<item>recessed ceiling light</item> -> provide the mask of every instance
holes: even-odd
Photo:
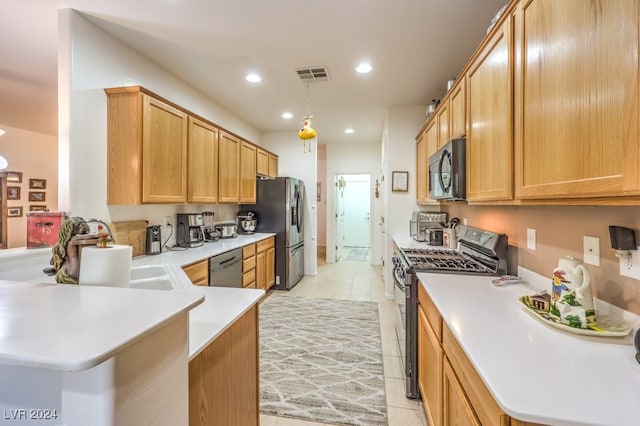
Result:
[[[261,82],[261,78],[258,74],[252,73],[250,74],[249,74],[245,77],[247,81],[254,83],[258,83]]]
[[[289,112],[284,112],[281,116],[282,116],[282,118],[286,119],[290,119],[294,116]]]
[[[368,73],[372,70],[372,66],[368,63],[361,63],[356,67],[356,71],[359,73]]]
[[[348,128],[344,130],[344,133],[348,134],[352,134],[354,133],[354,129],[350,128]]]
[[[0,136],[4,135],[6,133],[5,130],[4,130],[0,128]]]

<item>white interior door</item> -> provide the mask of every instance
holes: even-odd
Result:
[[[343,253],[345,225],[344,221],[345,217],[344,198],[345,181],[343,177],[338,175],[334,177],[335,190],[334,192],[335,196],[334,204],[335,208],[336,238],[336,243],[335,262],[339,261]]]
[[[370,217],[370,175],[358,174],[356,175],[343,175],[346,183],[344,190],[344,246],[349,247],[370,247],[371,230]]]

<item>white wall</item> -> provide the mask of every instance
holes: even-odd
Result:
[[[103,31],[83,17],[80,13],[69,9],[59,11],[59,179],[59,209],[87,218],[95,217],[107,221],[146,219],[155,224],[162,224],[164,216],[175,217],[175,213],[213,210],[216,214],[215,221],[234,219],[237,206],[219,205],[198,205],[106,206],[106,169],[107,125],[105,88],[132,85],[140,85],[184,107],[257,144],[261,143],[260,132],[226,111],[223,107],[206,98],[195,89]]]
[[[306,195],[305,200],[304,218],[305,264],[305,275],[317,275],[317,207],[316,194],[317,170],[317,140],[313,140],[311,146],[311,152],[303,152],[303,143],[298,137],[296,132],[275,132],[263,134],[263,144],[265,148],[278,154],[279,159],[278,176],[293,177],[300,179],[304,182]]]
[[[44,205],[51,211],[57,210],[58,202],[58,169],[56,159],[58,154],[56,137],[49,135],[11,127],[0,125],[7,133],[0,137],[0,153],[8,162],[8,167],[5,171],[22,172],[22,182],[8,182],[8,187],[20,187],[20,200],[7,200],[7,207],[22,207],[22,217],[12,217],[7,219],[7,248],[26,247],[27,233],[27,215],[31,205]],[[45,192],[45,202],[29,202],[29,191],[40,191]],[[46,189],[29,189],[29,179],[46,179]]]
[[[327,262],[333,262],[335,258],[335,248],[336,244],[334,232],[335,227],[334,202],[335,196],[334,175],[364,173],[371,175],[372,189],[371,224],[372,228],[371,251],[371,262],[375,265],[380,264],[381,254],[381,234],[379,224],[381,220],[382,208],[382,202],[380,198],[376,199],[373,193],[373,185],[376,179],[382,179],[380,170],[381,158],[380,144],[372,143],[327,144],[327,223],[326,230],[327,252]]]
[[[385,226],[384,261],[385,265],[383,274],[387,297],[393,298],[393,282],[391,266],[391,258],[393,254],[393,235],[409,236],[409,222],[413,211],[419,209],[416,203],[416,155],[415,138],[426,119],[424,106],[393,108],[388,109],[382,140],[384,183],[381,190],[384,194],[384,219]],[[409,171],[409,183],[407,192],[391,192],[391,177],[393,171]]]

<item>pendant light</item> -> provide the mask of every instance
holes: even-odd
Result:
[[[303,153],[307,153],[311,151],[311,143],[314,138],[316,138],[317,134],[316,130],[311,127],[311,120],[313,117],[310,110],[309,93],[309,83],[307,83],[306,88],[306,104],[305,115],[302,119],[303,127],[299,130],[298,134],[299,138],[303,141]]]

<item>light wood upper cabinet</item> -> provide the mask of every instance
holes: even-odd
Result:
[[[143,130],[142,134],[143,148],[143,177],[142,181],[143,187],[142,202],[147,203],[181,203],[186,201],[187,179],[187,126],[188,116],[183,112],[147,95],[143,95]]]
[[[123,88],[106,89],[107,99],[107,204],[117,204],[132,205],[146,203],[184,203],[187,198],[186,171],[187,167],[187,114],[141,91],[138,86]]]
[[[450,139],[450,127],[449,129],[450,121],[450,114],[449,99],[448,97],[440,103],[439,107],[436,112],[437,119],[438,125],[438,148],[443,147]]]
[[[262,149],[258,148],[256,155],[256,171],[257,175],[264,176],[269,176],[269,153]]]
[[[519,8],[516,35],[521,48],[522,61],[516,73],[516,105],[523,113],[516,115],[516,198],[545,198],[608,197],[640,194],[639,93],[639,2],[634,0],[600,1],[595,2],[575,1],[552,2],[531,0],[522,2]]]
[[[256,200],[256,161],[257,149],[255,145],[242,141],[240,147],[240,168],[239,172],[240,186],[240,193],[239,202],[242,203],[255,204]]]
[[[425,130],[416,141],[416,200],[418,204],[423,204],[428,202],[428,167],[427,144],[425,136],[426,131]]]
[[[512,124],[513,110],[512,67],[513,59],[511,37],[512,20],[510,15],[485,43],[483,48],[471,63],[467,73],[466,87],[468,104],[467,149],[467,197],[468,201],[507,200],[513,199],[513,137]]]
[[[268,156],[268,176],[272,178],[274,178],[278,176],[278,156],[274,154],[269,153]]]
[[[218,130],[209,124],[189,116],[188,149],[189,154],[188,161],[188,202],[199,203],[213,203],[217,202],[218,190]]]
[[[240,194],[239,175],[240,165],[240,151],[241,141],[225,132],[219,131],[219,189],[218,198],[220,203],[235,203],[239,202]]]
[[[466,80],[465,76],[461,76],[451,90],[449,97],[450,121],[450,138],[453,139],[461,138],[465,136],[467,132],[466,125],[467,127],[466,116]]]

